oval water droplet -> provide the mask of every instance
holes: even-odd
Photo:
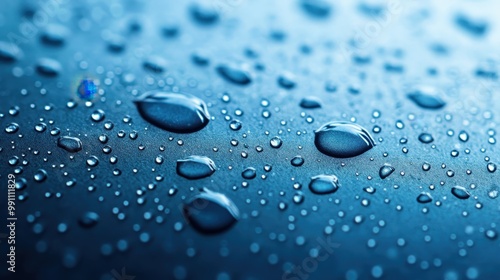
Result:
[[[246,85],[250,84],[252,80],[250,74],[246,71],[241,68],[234,65],[224,64],[222,64],[216,67],[216,69],[217,73],[223,78],[227,81],[238,85]]]
[[[305,12],[309,15],[318,18],[325,18],[329,16],[331,12],[331,5],[329,2],[322,0],[301,0],[301,6],[304,12]]]
[[[470,197],[470,193],[463,187],[459,186],[454,186],[451,190],[452,194],[456,197],[460,199],[467,199]]]
[[[159,91],[151,91],[146,93],[134,101],[141,116],[147,121],[158,127],[171,132],[182,133],[190,133],[198,131],[205,127],[208,123],[210,118],[205,102],[199,98],[189,95],[184,94]]]
[[[445,106],[447,104],[439,97],[437,89],[430,87],[426,86],[422,86],[417,88],[406,96],[417,105],[422,108],[427,109],[439,109]]]
[[[54,46],[62,46],[64,43],[69,33],[68,29],[64,26],[57,24],[49,24],[43,31],[41,35],[41,40],[44,44]]]
[[[10,42],[0,41],[0,61],[7,62],[13,62],[19,60],[22,56],[23,54],[20,48],[15,44]]]
[[[311,180],[309,184],[309,188],[313,193],[318,194],[327,194],[336,192],[340,186],[338,179],[335,175],[319,175],[312,177]]]
[[[85,213],[79,218],[78,222],[80,225],[81,226],[85,228],[90,228],[94,226],[98,223],[99,219],[99,215],[97,213],[88,211],[90,212],[87,212]]]
[[[42,58],[40,59],[39,59],[36,65],[36,69],[39,74],[45,76],[50,77],[54,77],[58,75],[62,71],[62,67],[60,63],[57,61],[53,59],[47,58]]]
[[[304,97],[300,102],[299,106],[305,109],[312,109],[321,108],[321,102],[318,98],[314,97]]]
[[[421,133],[418,138],[420,142],[427,144],[433,142],[434,140],[431,134],[427,133]]]
[[[4,131],[9,134],[11,134],[16,133],[19,129],[19,125],[16,123],[11,123],[6,126]]]
[[[226,196],[220,193],[214,192],[204,188],[202,193],[196,196],[183,206],[183,213],[185,218],[194,229],[205,234],[213,234],[225,231],[235,224],[239,218],[239,211],[235,204]]]
[[[432,202],[433,199],[431,195],[429,195],[431,194],[427,192],[423,192],[417,197],[417,201],[420,203],[424,203],[423,204]]]
[[[381,179],[385,179],[386,178],[390,175],[395,171],[395,168],[388,164],[384,164],[380,169],[379,171],[379,175]]]
[[[69,152],[74,153],[80,151],[82,148],[82,143],[80,139],[75,137],[65,136],[59,138],[57,142],[57,146]]]
[[[289,90],[294,88],[296,85],[295,76],[292,74],[288,72],[286,72],[279,76],[277,81],[279,86],[280,86],[285,89]]]
[[[177,160],[177,164],[176,168],[177,174],[185,178],[190,179],[199,179],[207,177],[212,175],[215,171],[215,164],[210,158],[203,156],[190,156],[184,159]]]
[[[36,182],[42,182],[46,180],[48,176],[46,171],[43,169],[39,169],[35,172],[34,177],[33,177]]]
[[[291,163],[293,166],[298,167],[302,166],[304,164],[305,160],[300,156],[294,156],[296,157],[292,158]]]
[[[154,73],[161,73],[165,71],[167,64],[166,60],[161,57],[153,55],[145,59],[143,66],[145,69],[150,71]]]
[[[194,21],[200,24],[207,25],[211,25],[215,23],[219,20],[219,16],[218,11],[214,8],[215,6],[212,7],[209,5],[201,3],[195,3],[190,6],[189,10],[192,17]]]
[[[360,155],[374,147],[376,145],[373,139],[367,130],[357,124],[339,121],[335,121],[327,123],[315,131],[315,145],[319,151],[326,155],[338,158],[346,158]]]
[[[242,177],[245,179],[254,179],[256,176],[256,169],[252,167],[247,167],[242,173]]]

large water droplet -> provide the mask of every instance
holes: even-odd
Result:
[[[426,86],[422,86],[417,88],[413,91],[408,94],[407,97],[420,107],[426,109],[439,109],[445,106],[447,104],[438,96],[438,92],[436,88]]]
[[[460,199],[467,199],[470,197],[470,193],[463,187],[459,186],[454,186],[451,191],[454,196]]]
[[[433,199],[431,195],[429,195],[431,194],[427,192],[423,192],[417,197],[417,201],[420,203],[424,203],[422,204],[429,203],[433,200]]]
[[[305,109],[311,109],[320,108],[321,106],[321,101],[316,97],[304,97],[300,102],[299,106]]]
[[[47,58],[42,58],[38,60],[36,67],[37,72],[41,75],[49,77],[54,77],[58,75],[62,71],[62,67],[60,63],[57,61],[53,59]]]
[[[79,225],[85,228],[90,228],[94,226],[98,223],[99,219],[99,215],[97,213],[93,212],[87,212],[83,214],[78,221]]]
[[[134,101],[141,116],[147,121],[158,127],[172,132],[183,133],[190,133],[198,131],[205,127],[208,123],[210,117],[204,101],[194,96],[183,94],[158,91],[151,91],[146,93]]]
[[[385,179],[386,178],[390,175],[395,171],[395,168],[388,164],[384,164],[380,169],[379,171],[379,175],[381,179]]]
[[[254,179],[256,176],[256,169],[252,167],[247,167],[242,173],[242,177],[245,179]]]
[[[336,192],[340,186],[338,179],[335,175],[319,175],[312,177],[311,180],[309,184],[309,188],[313,193],[318,194],[327,194]]]
[[[219,17],[218,11],[212,7],[209,5],[201,3],[195,3],[190,6],[189,10],[192,17],[194,21],[200,24],[209,25],[216,23],[218,21]]]
[[[250,84],[252,80],[251,79],[250,74],[241,68],[234,65],[223,64],[216,67],[216,70],[219,74],[222,77],[227,81],[235,84],[242,85],[246,85]]]
[[[15,44],[10,42],[0,41],[0,61],[7,62],[13,62],[20,59],[22,56],[22,52],[20,48]]]
[[[345,158],[357,156],[371,149],[376,145],[373,139],[367,130],[357,124],[339,121],[335,121],[327,123],[315,131],[315,144],[318,150],[324,154],[334,157],[341,158]]]
[[[49,24],[43,31],[41,35],[41,41],[45,44],[53,46],[59,46],[63,45],[69,33],[68,29],[64,26],[57,24]]]
[[[80,139],[75,137],[65,136],[58,138],[57,146],[69,152],[74,153],[80,151],[82,148],[82,143]]]
[[[205,188],[204,188],[202,193],[196,196],[183,206],[183,211],[184,217],[195,230],[205,234],[212,234],[221,232],[229,229],[239,218],[239,210],[233,202],[223,194],[211,191]]]
[[[35,172],[34,177],[33,177],[36,182],[42,182],[46,180],[48,176],[46,171],[44,169],[40,169]]]
[[[311,16],[313,16],[319,18],[325,18],[329,16],[331,11],[331,4],[326,1],[322,0],[301,0],[301,6],[304,11],[305,12]]]
[[[6,126],[4,131],[9,134],[11,134],[16,133],[19,129],[19,125],[16,123],[11,123]]]
[[[155,73],[160,73],[164,72],[167,66],[167,64],[166,60],[161,57],[153,55],[147,58],[146,58],[143,64],[143,66],[145,69]]]
[[[211,175],[215,172],[215,164],[210,158],[203,156],[190,156],[184,159],[177,160],[177,164],[176,168],[177,174],[188,179],[199,179],[207,177]]]
[[[420,142],[427,144],[433,142],[434,140],[431,134],[427,133],[421,133],[418,138]]]

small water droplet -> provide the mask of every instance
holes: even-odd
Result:
[[[247,167],[242,173],[242,177],[245,179],[254,179],[256,176],[256,169],[252,167]]]
[[[413,92],[411,92],[406,96],[417,105],[422,108],[427,109],[438,109],[442,108],[447,104],[438,96],[438,92],[436,88],[425,86],[416,88]]]

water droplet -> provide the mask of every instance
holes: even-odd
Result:
[[[90,167],[94,167],[98,165],[99,163],[99,161],[97,157],[96,156],[92,156],[90,157],[86,160],[86,164]]]
[[[458,136],[460,141],[465,142],[467,142],[469,138],[469,136],[467,132],[462,130],[463,131],[460,131]]]
[[[335,175],[319,175],[312,177],[311,180],[309,184],[309,188],[313,193],[318,194],[327,194],[336,192],[340,186],[338,179]]]
[[[20,48],[15,44],[10,42],[0,41],[0,61],[7,62],[13,62],[19,60],[23,55],[23,54]]]
[[[431,134],[427,133],[421,133],[418,138],[420,142],[427,144],[433,142],[434,140]]]
[[[42,182],[46,180],[48,175],[47,176],[47,172],[43,169],[38,169],[35,173],[33,179],[37,182]]]
[[[74,153],[80,151],[82,148],[82,143],[80,139],[75,137],[65,136],[59,138],[57,142],[57,146],[69,152]]]
[[[160,73],[164,72],[167,67],[167,63],[166,60],[161,57],[153,55],[146,58],[143,64],[143,66],[145,69],[150,71],[154,73]]]
[[[346,158],[360,155],[374,147],[376,145],[373,139],[367,130],[357,124],[338,121],[334,121],[325,124],[317,130],[315,132],[315,145],[320,152],[329,156],[340,158]]]
[[[301,156],[294,156],[296,157],[292,158],[291,163],[293,166],[298,167],[303,165],[305,161],[304,160]]]
[[[272,138],[271,138],[270,142],[270,146],[273,148],[277,149],[281,147],[283,143],[283,142],[280,137],[276,136]]]
[[[103,110],[99,109],[96,109],[91,115],[91,119],[95,122],[100,122],[104,120],[105,118],[105,112]]]
[[[85,228],[90,228],[94,226],[98,223],[100,217],[99,216],[97,213],[88,211],[90,212],[87,212],[85,213],[79,218],[78,222],[80,225],[81,226]]]
[[[321,102],[318,98],[314,97],[304,97],[300,102],[299,106],[305,109],[311,109],[320,108],[322,107]]]
[[[172,132],[181,133],[192,133],[200,130],[208,124],[210,116],[207,109],[204,101],[196,97],[189,95],[177,93],[173,93],[158,91],[149,91],[134,101],[141,116],[147,121],[158,127]]]
[[[296,85],[295,78],[293,74],[286,72],[278,77],[278,84],[283,88],[288,90],[293,89]]]
[[[242,85],[246,85],[250,84],[252,80],[251,79],[250,74],[241,68],[234,65],[224,64],[222,64],[218,66],[217,65],[216,70],[219,74],[222,77],[227,81],[235,84]]]
[[[190,179],[199,179],[207,177],[212,175],[215,171],[215,164],[210,158],[203,156],[190,156],[184,159],[177,160],[177,164],[176,168],[177,174],[185,178]]]
[[[311,16],[318,18],[325,18],[329,16],[331,12],[331,5],[329,2],[322,0],[301,0],[300,4],[304,12]]]
[[[438,95],[438,90],[432,87],[422,86],[417,88],[412,92],[411,92],[406,96],[417,105],[422,108],[427,109],[439,109],[445,106],[446,104]]]
[[[386,178],[390,175],[395,171],[395,168],[388,164],[384,164],[380,169],[379,171],[379,175],[381,179],[385,179]]]
[[[49,24],[43,31],[41,35],[41,40],[44,44],[54,46],[62,46],[64,43],[69,33],[68,29],[64,26],[57,24]]]
[[[41,75],[49,77],[54,77],[58,75],[62,71],[62,67],[60,63],[57,61],[53,59],[47,58],[42,58],[38,60],[36,67],[37,72]]]
[[[219,20],[219,16],[218,12],[215,8],[203,3],[195,3],[190,6],[189,10],[192,17],[194,21],[200,24],[206,25],[210,25],[214,24]]]
[[[11,123],[6,126],[4,131],[9,134],[11,134],[16,133],[19,129],[19,125],[16,123]]]
[[[460,199],[467,199],[470,197],[470,193],[463,187],[459,186],[456,186],[452,188],[451,191],[454,196]]]
[[[232,120],[229,125],[231,130],[237,131],[241,129],[242,128],[242,124],[241,121],[237,120]]]
[[[483,36],[486,32],[488,29],[488,24],[486,21],[479,19],[473,19],[464,14],[457,14],[455,18],[455,23],[463,30],[467,32],[472,35],[479,36]]]
[[[429,203],[433,200],[433,199],[431,195],[429,194],[431,193],[426,192],[422,192],[422,193],[418,195],[417,200],[420,203],[424,203],[422,204]]]
[[[211,191],[205,188],[204,188],[202,193],[196,196],[183,206],[183,213],[185,218],[194,229],[205,234],[213,234],[225,231],[235,224],[239,217],[239,211],[235,204],[227,197],[223,194]]]
[[[247,167],[242,173],[242,177],[245,179],[254,179],[256,176],[256,169],[252,167]]]
[[[487,164],[487,169],[490,173],[494,173],[497,169],[497,165],[494,163],[491,162]]]

